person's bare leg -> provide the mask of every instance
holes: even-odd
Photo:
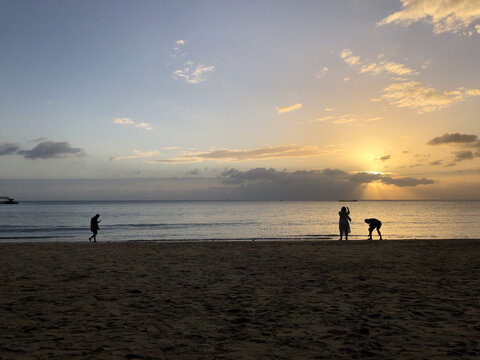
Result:
[[[372,230],[374,229],[370,228],[369,229],[369,236],[367,240],[372,240]]]
[[[380,238],[380,240],[382,240],[382,236],[380,231],[378,227],[377,230],[377,231]]]
[[[341,231],[340,233],[340,237],[339,241],[342,241],[343,237],[343,233]]]

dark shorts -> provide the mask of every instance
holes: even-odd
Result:
[[[97,234],[98,230],[96,229],[91,229],[91,231],[95,236]]]
[[[380,229],[382,225],[382,223],[378,224],[370,224],[370,229],[372,230],[376,229],[374,228]]]

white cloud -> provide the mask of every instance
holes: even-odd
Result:
[[[340,53],[341,58],[344,59],[352,55],[352,51],[349,49],[343,49]]]
[[[335,111],[337,109],[331,108],[324,108],[324,111],[329,112]]]
[[[471,96],[480,96],[480,89],[468,89],[465,91],[466,95]]]
[[[289,112],[302,108],[303,105],[301,103],[297,103],[293,105],[283,106],[278,106],[277,109],[277,113],[284,113]]]
[[[137,123],[132,120],[129,118],[116,118],[112,121],[116,124],[125,125],[130,125],[147,130],[152,130],[153,128],[150,123],[145,122]]]
[[[349,77],[345,77],[343,80],[346,82],[351,80],[351,78]]]
[[[132,125],[135,123],[129,118],[115,118],[114,121],[115,124],[123,124],[128,125]]]
[[[404,65],[392,61],[388,61],[384,60],[378,63],[374,62],[365,64],[365,61],[361,61],[359,56],[353,56],[351,49],[345,49],[340,52],[340,56],[345,62],[351,66],[364,63],[360,68],[359,73],[370,73],[376,75],[381,73],[386,72],[397,75],[415,75],[419,73],[412,69],[411,69]],[[385,55],[381,54],[376,58],[381,59]]]
[[[361,59],[357,56],[351,56],[346,58],[343,60],[349,64],[349,65],[353,65],[357,64],[360,60]]]
[[[379,66],[383,66],[384,70],[393,74],[400,75],[415,74],[416,72],[402,64],[386,61],[388,62],[381,62]]]
[[[374,74],[378,74],[382,71],[381,67],[377,66],[377,64],[376,63],[372,63],[368,65],[363,65],[360,70],[359,73],[363,73],[370,72]]]
[[[475,26],[475,28],[480,35],[480,24],[479,24]]]
[[[113,161],[115,161],[128,159],[143,158],[147,158],[158,154],[158,151],[151,151],[143,152],[139,150],[133,150],[133,155],[123,156],[116,157],[112,157],[108,160]]]
[[[176,70],[173,74],[176,79],[180,78],[184,79],[188,83],[193,84],[197,84],[206,80],[205,74],[214,70],[216,68],[213,66],[206,66],[200,63],[196,64],[194,61],[189,61],[185,63],[183,68]]]
[[[358,56],[354,56],[352,55],[352,51],[349,49],[343,49],[340,53],[340,57],[346,62],[351,65],[353,65],[359,62],[360,58]]]
[[[383,93],[380,99],[372,99],[372,101],[378,101],[382,99],[387,101],[391,104],[401,107],[406,107],[415,109],[420,113],[429,112],[453,105],[458,102],[464,101],[468,96],[480,96],[480,89],[466,89],[462,87],[452,91],[446,91],[440,92],[433,88],[423,86],[420,82],[409,81],[407,82],[399,82],[393,83],[383,89]]]
[[[152,130],[152,128],[150,124],[145,122],[140,122],[142,123],[138,123],[134,126],[141,128],[143,128],[147,130]]]
[[[478,0],[400,0],[402,4],[402,10],[394,13],[377,23],[378,26],[394,23],[408,26],[413,23],[421,21],[429,23],[433,25],[433,32],[436,34],[447,32],[458,33],[463,31],[467,34],[467,28],[474,22],[480,18],[480,5]],[[478,30],[478,25],[474,27]]]
[[[180,52],[184,46],[187,42],[187,40],[184,40],[180,39],[175,42],[175,45],[173,49],[174,51],[174,53],[170,55],[170,56],[174,58],[178,56],[178,55],[183,56],[187,55],[187,53],[186,52],[180,53]]]

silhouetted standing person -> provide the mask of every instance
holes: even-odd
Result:
[[[350,213],[349,208],[342,207],[340,212],[339,213],[339,223],[340,239],[338,240],[342,240],[343,234],[345,234],[345,240],[348,240],[348,235],[350,232],[350,226],[349,222],[351,222],[351,218],[349,216]]]
[[[98,214],[95,215],[95,216],[91,218],[90,226],[93,234],[89,239],[89,241],[91,241],[93,237],[94,242],[96,242],[96,236],[99,229],[99,223],[102,221],[97,219],[101,216]]]
[[[382,223],[380,220],[373,218],[363,220],[368,224],[369,224],[369,236],[368,240],[372,240],[372,233],[374,229],[377,229],[378,234],[380,238],[380,240],[382,240],[382,236],[380,230]]]

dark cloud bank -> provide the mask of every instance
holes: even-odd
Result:
[[[431,145],[454,144],[465,144],[472,143],[476,142],[478,137],[475,135],[464,134],[456,133],[452,134],[446,133],[441,136],[437,137],[436,137],[431,140],[426,144]]]
[[[20,149],[20,145],[15,143],[3,143],[5,144],[0,144],[0,156],[13,155],[17,153]]]
[[[13,196],[21,199],[42,200],[229,200],[325,200],[362,199],[364,184],[376,182],[398,187],[423,187],[433,184],[433,180],[408,177],[400,177],[394,178],[386,175],[366,173],[349,174],[339,169],[328,169],[290,172],[264,168],[256,168],[245,171],[234,169],[227,169],[218,177],[188,177],[149,179],[118,179],[20,180],[0,180],[0,186]]]
[[[441,136],[436,137],[427,142],[427,145],[431,145],[435,146],[442,145],[447,145],[463,149],[463,150],[452,151],[451,155],[452,153],[454,163],[447,166],[455,165],[455,163],[466,160],[470,160],[480,157],[480,141],[477,135],[471,134],[466,134],[454,133],[452,134],[446,133]]]
[[[30,150],[22,150],[19,144],[11,143],[0,144],[0,156],[13,155],[20,155],[27,159],[47,159],[62,158],[74,155],[75,156],[82,156],[85,154],[83,150],[79,148],[72,148],[70,144],[66,141],[62,142],[45,141],[40,143]]]

